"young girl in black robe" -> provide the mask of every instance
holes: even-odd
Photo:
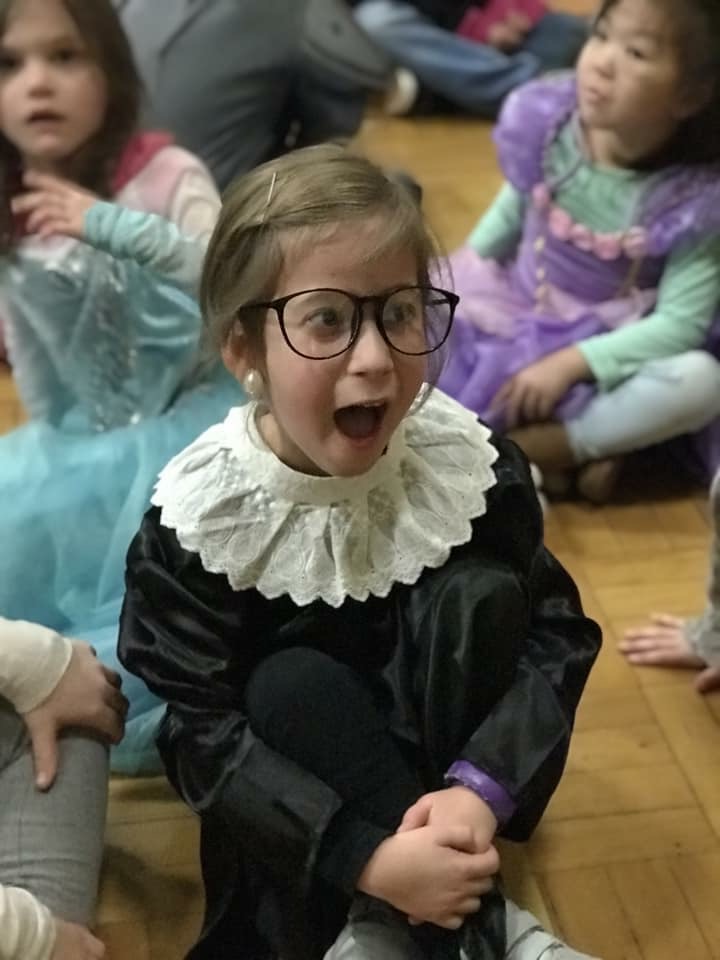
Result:
[[[171,782],[202,819],[202,863],[207,899],[206,921],[192,960],[356,958],[535,959],[550,949],[558,960],[579,957],[498,892],[495,834],[524,841],[537,824],[562,774],[578,700],[601,642],[598,627],[584,616],[573,581],[544,547],[541,511],[523,454],[433,387],[456,303],[455,294],[431,285],[428,268],[437,251],[411,195],[369,162],[332,145],[297,152],[256,169],[231,188],[208,252],[201,292],[205,317],[226,364],[254,400],[190,444],[160,475],[152,507],[130,549],[120,645],[121,661],[169,704],[158,740]]]

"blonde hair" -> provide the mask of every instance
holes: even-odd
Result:
[[[321,145],[298,150],[262,165],[233,183],[224,197],[222,210],[208,248],[201,285],[200,299],[208,336],[217,349],[227,345],[241,313],[242,332],[252,352],[262,353],[265,310],[251,310],[253,304],[272,299],[285,261],[306,246],[329,239],[340,224],[378,224],[372,233],[372,260],[399,249],[411,250],[417,259],[419,284],[429,283],[430,264],[441,257],[439,246],[409,188],[391,178],[370,161],[337,145]]]

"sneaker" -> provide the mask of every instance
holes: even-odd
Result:
[[[537,918],[527,911],[521,909],[509,899],[506,904],[507,950],[504,960],[599,960],[588,955],[574,950],[545,929]]]
[[[413,939],[407,918],[383,902],[364,895],[357,895],[351,907],[347,923],[332,946],[324,956],[323,960],[424,960],[422,953]]]
[[[412,110],[418,98],[420,86],[416,75],[404,67],[397,67],[393,72],[392,80],[384,96],[382,103],[382,111],[389,116],[399,117],[408,115]]]
[[[548,501],[544,491],[544,479],[541,471],[537,464],[531,462],[530,466],[531,474],[537,495],[543,514],[547,513],[548,507]]]

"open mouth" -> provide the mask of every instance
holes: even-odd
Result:
[[[348,438],[355,441],[366,441],[372,439],[380,432],[388,406],[386,402],[351,405],[337,409],[334,414],[335,423],[339,431]]]

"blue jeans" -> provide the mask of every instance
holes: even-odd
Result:
[[[399,63],[414,72],[424,87],[469,112],[494,117],[506,96],[515,88],[543,72],[572,66],[587,36],[587,22],[580,17],[558,13],[547,13],[530,32],[518,52],[507,54],[490,47],[468,40],[435,24],[410,3],[399,0],[364,0],[355,9],[356,18],[369,35]]]

